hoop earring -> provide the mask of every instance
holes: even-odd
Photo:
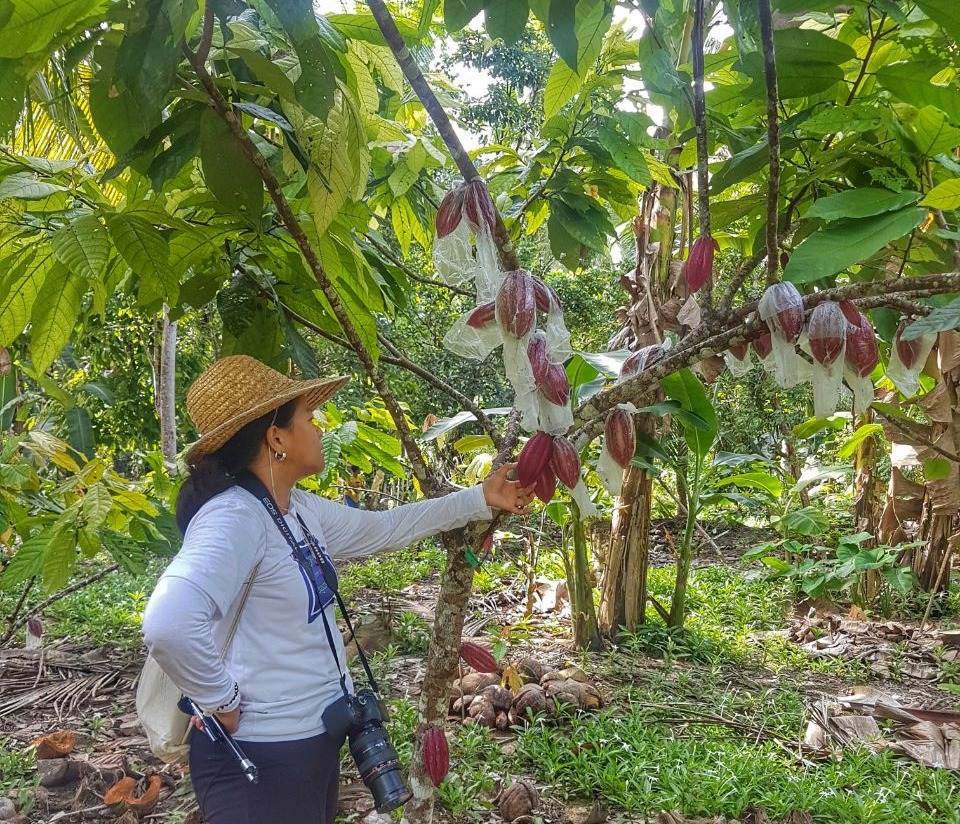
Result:
[[[275,459],[279,462],[281,462],[285,460],[287,456],[287,453],[283,451],[276,451],[274,454]]]

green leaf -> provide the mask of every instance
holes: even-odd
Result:
[[[790,512],[778,521],[778,528],[783,527],[791,533],[808,537],[814,537],[822,534],[828,529],[829,523],[825,515],[820,509],[811,506]]]
[[[7,199],[33,200],[42,200],[58,192],[67,191],[66,187],[44,181],[38,180],[32,173],[25,172],[12,174],[0,180],[0,201]]]
[[[918,227],[927,214],[923,208],[912,207],[858,220],[844,221],[832,224],[811,234],[793,253],[784,272],[784,278],[796,284],[805,283],[834,275],[865,260],[891,242],[900,239]]]
[[[544,91],[544,117],[547,122],[558,113],[573,97],[580,90],[583,78],[564,61],[556,61],[553,65],[547,78]]]
[[[118,564],[128,573],[136,575],[142,574],[145,569],[146,561],[144,554],[137,542],[127,536],[110,529],[102,529],[99,534],[104,547]]]
[[[433,440],[462,425],[467,422],[476,421],[474,414],[469,411],[462,411],[452,416],[441,419],[434,423],[423,433],[422,438],[425,441]],[[488,415],[502,416],[507,415],[512,411],[512,407],[484,408],[483,412]]]
[[[483,9],[484,4],[483,0],[444,0],[443,9],[444,22],[448,32],[453,33],[460,31],[474,19]]]
[[[94,531],[99,529],[105,522],[113,506],[113,501],[108,489],[101,484],[95,484],[88,489],[82,500],[81,510],[86,528]]]
[[[463,436],[453,443],[453,447],[457,452],[463,454],[479,451],[495,452],[495,448],[491,438],[485,434]]]
[[[71,447],[80,455],[89,460],[96,455],[96,440],[90,415],[84,408],[78,405],[74,405],[64,413],[64,421],[67,431],[67,440]]]
[[[178,279],[169,264],[169,247],[166,239],[156,227],[142,218],[117,212],[107,217],[107,227],[119,254],[141,281],[141,301],[146,304],[159,297],[170,303],[176,303],[179,286]]]
[[[522,36],[526,26],[529,13],[529,7],[528,0],[487,0],[484,7],[486,28],[490,37],[495,40],[499,39],[508,45],[516,43]]]
[[[929,191],[921,202],[922,205],[945,211],[960,209],[960,179],[954,178],[937,185]]]
[[[217,199],[228,209],[254,224],[258,222],[263,209],[263,187],[261,177],[241,148],[239,143],[225,122],[211,109],[206,109],[200,119],[200,142],[201,164],[205,182]]]
[[[942,111],[931,106],[924,106],[917,111],[915,116],[907,121],[905,125],[911,133],[914,142],[921,153],[929,157],[952,151],[956,146],[960,145],[960,129],[954,127],[950,124]]]
[[[551,251],[555,258],[564,266],[571,271],[575,271],[580,264],[581,244],[571,233],[568,229],[566,223],[562,221],[556,209],[552,209],[547,224],[548,235]]]
[[[825,429],[830,429],[834,431],[840,431],[845,425],[845,421],[841,418],[834,418],[826,419],[812,418],[804,422],[795,426],[792,430],[792,435],[799,440],[803,440],[809,438]]]
[[[320,369],[315,352],[284,313],[280,315],[284,341],[284,348],[305,378],[310,379],[320,377]]]
[[[352,40],[359,40],[380,46],[387,46],[386,42],[375,19],[372,14],[353,13],[327,14],[326,19],[338,30],[344,35]],[[403,39],[409,43],[416,42],[419,38],[418,26],[414,24],[409,20],[395,15],[394,20]]]
[[[862,443],[869,438],[883,435],[883,425],[876,423],[870,423],[859,426],[851,436],[840,445],[837,454],[840,459],[848,459],[852,457]]]
[[[51,245],[58,260],[70,270],[92,282],[100,280],[105,272],[112,246],[108,233],[95,214],[84,214],[61,227],[51,237]]]
[[[941,26],[954,42],[960,42],[960,6],[953,0],[916,0],[916,5],[931,19]]]
[[[811,96],[824,91],[843,80],[844,74],[841,66],[855,58],[857,54],[850,46],[838,39],[809,28],[801,27],[790,27],[774,31],[774,36],[778,81],[778,92],[781,99],[787,99]],[[757,50],[743,55],[741,65],[744,72],[753,78],[753,83],[747,91],[751,96],[763,95],[764,83],[762,56]]]
[[[339,129],[327,128],[324,132],[319,145],[312,148],[310,153],[315,165],[309,171],[307,177],[307,188],[313,208],[314,223],[318,236],[324,236],[337,214],[348,198],[353,186],[354,177],[353,168],[344,138]]]
[[[907,326],[902,335],[903,340],[908,341],[916,339],[929,334],[936,334],[943,331],[948,331],[960,328],[960,297],[945,305],[934,309],[929,315],[914,322]]]
[[[38,372],[45,372],[68,343],[73,332],[88,285],[83,276],[69,269],[58,260],[50,269],[38,293],[31,317],[30,349],[33,366]]]
[[[887,65],[877,69],[875,76],[878,82],[899,99],[915,107],[932,106],[946,113],[954,123],[960,123],[960,96],[953,85],[937,85],[929,81],[939,70],[938,62],[931,60],[923,59],[914,61]]]
[[[701,459],[707,455],[717,437],[718,429],[716,413],[702,383],[690,370],[685,368],[661,378],[661,386],[666,396],[679,402],[684,409],[697,415],[709,424],[709,431],[704,431],[683,422],[685,439],[690,450]]]
[[[49,528],[24,540],[0,576],[0,590],[4,590],[42,574],[45,550],[50,541],[52,530]]]
[[[572,69],[576,71],[578,67],[578,55],[579,47],[576,27],[577,5],[596,5],[596,0],[580,0],[580,3],[566,2],[551,2],[549,7],[547,23],[547,33],[554,47],[561,58]]]
[[[567,233],[579,243],[596,252],[603,254],[608,250],[609,246],[606,240],[607,228],[613,233],[608,221],[599,220],[596,212],[579,213],[560,200],[552,200],[551,205],[551,221],[555,218],[559,221]]]
[[[67,30],[71,29],[95,13],[101,11],[106,5],[105,0],[14,0],[10,17],[0,28],[0,58],[18,58],[48,46]]]
[[[0,276],[0,346],[8,346],[23,330],[29,319],[34,303],[48,271],[55,259],[49,247],[44,246],[36,252],[29,251],[21,256],[15,265]]]
[[[604,149],[610,153],[616,167],[625,173],[634,181],[642,186],[649,186],[653,180],[643,154],[638,147],[633,145],[624,137],[608,125],[601,125],[597,132],[597,136]]]
[[[783,485],[779,478],[767,472],[757,471],[728,476],[715,482],[716,487],[731,485],[763,490],[768,493],[775,499],[779,499],[783,491]]]
[[[922,197],[919,193],[907,191],[895,192],[884,189],[867,187],[849,190],[821,198],[814,203],[806,213],[805,217],[814,217],[832,221],[848,218],[863,218],[902,208],[916,203]]]
[[[934,458],[923,461],[923,468],[924,476],[927,481],[940,481],[949,478],[952,472],[953,465],[950,460],[943,458]]]
[[[76,563],[77,557],[77,541],[75,529],[67,522],[57,526],[51,533],[49,542],[44,550],[43,563],[43,588],[45,592],[53,592],[63,588],[67,583]]]

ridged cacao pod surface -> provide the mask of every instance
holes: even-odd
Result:
[[[554,437],[551,461],[551,466],[558,479],[571,490],[580,480],[580,463],[578,454],[575,448],[568,438],[561,436]]]
[[[446,194],[439,207],[436,218],[436,236],[441,239],[453,232],[459,225],[462,219],[465,191],[464,186],[458,186]]]
[[[625,469],[629,466],[634,456],[636,448],[636,442],[635,431],[632,416],[622,408],[615,408],[608,414],[605,424],[605,435],[607,449],[618,465]]]
[[[549,363],[544,381],[538,387],[546,399],[558,406],[565,406],[569,401],[570,385],[563,366],[557,363]]]
[[[548,313],[560,307],[559,297],[553,288],[548,285],[538,278],[534,278],[534,286],[536,306],[539,312]]]
[[[493,233],[496,221],[496,208],[485,182],[477,177],[465,184],[466,190],[464,200],[464,213],[471,227],[475,231],[482,230]]]
[[[845,359],[848,365],[861,377],[868,377],[879,362],[879,351],[875,333],[869,319],[857,311],[857,323],[849,326],[847,330],[847,342],[845,354]]]
[[[917,360],[920,354],[922,344],[920,338],[907,341],[903,340],[902,335],[906,327],[906,322],[902,320],[898,327],[895,337],[895,345],[898,357],[903,364],[907,369],[913,369],[917,364]]]
[[[423,756],[425,770],[435,787],[439,787],[449,770],[450,763],[448,742],[444,731],[438,727],[432,726],[426,731],[423,741]]]
[[[641,348],[629,356],[622,365],[620,375],[622,379],[629,378],[641,373],[661,360],[665,354],[665,350],[663,346],[659,344],[653,344]]]
[[[808,334],[811,353],[816,361],[825,366],[829,366],[839,357],[843,350],[847,331],[848,324],[838,303],[833,301],[826,301],[817,305],[812,312],[808,329]]]
[[[752,347],[760,360],[765,360],[772,352],[772,348],[771,333],[768,332],[752,340]]]
[[[748,356],[749,350],[749,344],[738,344],[730,347],[729,350],[732,356],[738,360],[743,360]]]
[[[478,644],[473,642],[462,642],[459,649],[459,654],[464,662],[479,672],[488,673],[494,673],[499,672],[499,666],[490,651]]]
[[[505,332],[517,338],[522,338],[532,330],[536,317],[536,307],[532,275],[524,270],[513,270],[505,274],[496,299],[496,308],[498,321]]]
[[[804,312],[802,297],[794,284],[788,281],[784,281],[769,286],[764,293],[758,305],[759,316],[773,329],[777,329],[781,337],[789,343],[797,342],[804,327]]]
[[[534,494],[545,504],[550,502],[555,495],[557,483],[557,477],[549,464],[544,469],[540,476],[534,483]]]
[[[848,323],[855,327],[859,325],[860,312],[853,301],[848,299],[840,300],[839,302],[840,309]]]
[[[696,292],[708,281],[712,278],[715,252],[719,247],[717,241],[709,236],[701,236],[695,240],[692,247],[684,268],[687,285],[690,292]]]
[[[525,444],[518,458],[517,473],[521,487],[531,487],[543,473],[544,468],[548,466],[553,450],[553,437],[545,432],[536,432]]]
[[[496,311],[495,302],[491,301],[476,307],[467,319],[467,325],[473,328],[480,329],[486,328],[495,322],[495,317]]]
[[[516,782],[507,787],[502,791],[499,804],[499,811],[504,820],[509,824],[524,816],[529,816],[537,807],[539,803],[539,794],[532,781],[525,779]]]
[[[539,386],[544,383],[548,376],[550,365],[550,361],[547,354],[546,345],[546,336],[538,329],[531,337],[530,341],[527,348],[527,352],[534,378],[535,383]]]

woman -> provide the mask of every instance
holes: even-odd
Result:
[[[342,695],[337,663],[345,668],[342,638],[333,632],[335,649],[331,649],[322,616],[335,626],[334,595],[321,573],[320,563],[354,558],[412,543],[428,535],[491,517],[491,507],[522,514],[533,495],[508,479],[506,466],[477,486],[434,499],[379,512],[358,511],[295,488],[298,481],[324,469],[322,441],[311,414],[348,380],[340,377],[295,382],[246,355],[218,360],[198,378],[188,393],[187,409],[201,436],[186,456],[190,472],[177,499],[177,519],[184,536],[183,547],[160,579],[143,616],[143,631],[149,651],[182,691],[208,713],[216,715],[259,769],[259,783],[250,785],[226,750],[195,733],[190,742],[190,773],[205,824],[332,824],[336,810],[341,740],[330,739],[321,720],[323,710]],[[294,551],[261,501],[237,483],[252,476],[269,491],[298,546]]]

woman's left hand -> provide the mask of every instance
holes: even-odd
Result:
[[[504,465],[485,479],[482,484],[486,503],[492,508],[511,512],[517,514],[527,514],[527,508],[534,496],[532,487],[528,488],[521,487],[518,481],[509,479],[508,473],[512,473],[513,478],[516,474],[516,463],[509,463]]]

